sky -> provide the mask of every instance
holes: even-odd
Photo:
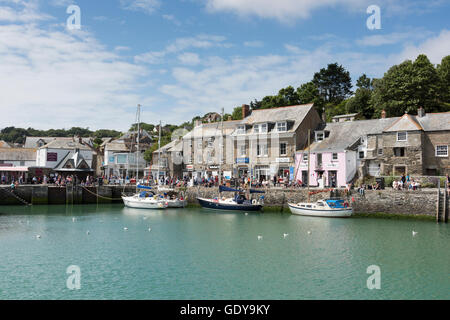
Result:
[[[9,126],[40,129],[81,127],[93,130],[108,128],[124,131],[135,121],[137,103],[142,106],[141,121],[148,123],[178,124],[209,112],[232,112],[234,107],[277,93],[279,89],[291,85],[296,88],[312,79],[314,73],[334,62],[341,64],[350,72],[353,83],[364,73],[370,77],[381,77],[390,67],[407,59],[413,60],[421,53],[426,54],[432,63],[439,64],[443,57],[450,54],[450,0],[176,0],[27,0],[0,0],[0,129]],[[372,4],[380,9],[380,28],[368,28],[366,20],[372,21],[373,11],[366,12]],[[79,29],[72,26],[79,20],[71,18],[75,11],[67,9],[74,4],[80,9]]]

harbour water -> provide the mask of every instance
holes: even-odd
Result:
[[[448,224],[437,224],[431,221],[359,218],[341,219],[313,218],[271,213],[221,214],[203,209],[186,209],[155,211],[125,208],[121,205],[64,206],[0,207],[0,299],[253,299],[450,299],[449,267],[450,263],[450,228]],[[67,275],[66,270],[69,265],[79,266],[81,271],[81,289],[69,290],[66,285]],[[367,268],[371,265],[378,265],[381,271],[381,289],[367,289]]]

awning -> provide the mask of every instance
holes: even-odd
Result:
[[[0,172],[28,172],[28,167],[1,167],[0,165]]]

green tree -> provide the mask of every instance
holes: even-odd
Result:
[[[235,107],[233,110],[232,115],[232,119],[235,120],[241,120],[242,118],[242,107]]]
[[[341,65],[335,64],[328,64],[327,68],[322,68],[319,72],[315,73],[312,81],[318,89],[319,93],[323,100],[327,103],[338,104],[347,98],[352,94],[351,88],[352,88],[350,73]]]
[[[384,75],[382,79],[374,79],[373,84],[374,89],[371,100],[371,104],[376,111],[377,117],[384,108],[388,116],[401,116],[406,112],[415,113],[420,105],[428,112],[442,111],[442,105],[439,104],[439,100],[441,81],[436,70],[425,55],[419,55],[415,61],[407,60],[398,65],[392,66]]]
[[[440,87],[440,99],[443,104],[447,104],[446,110],[450,110],[449,108],[450,102],[450,55],[445,57],[444,57],[441,62],[442,63],[437,66],[437,72],[440,79],[441,86]]]
[[[320,97],[319,91],[315,84],[312,81],[301,85],[297,90],[297,94],[299,98],[299,104],[303,104],[314,103],[315,107],[321,117],[325,104],[325,103],[321,96]]]
[[[370,103],[372,95],[372,80],[364,74],[357,80],[357,86],[358,88],[355,93],[354,97],[350,98],[346,103],[346,109],[347,113],[356,113],[360,114],[363,118],[367,119],[371,119],[375,111],[371,103]]]

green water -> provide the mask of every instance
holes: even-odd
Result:
[[[367,218],[335,219],[302,217],[285,214],[220,214],[202,209],[152,211],[124,208],[120,205],[93,206],[67,206],[0,207],[0,299],[439,299],[450,299],[449,265],[450,261],[450,229],[448,224],[437,224],[431,221],[371,219]],[[68,265],[78,265],[81,270],[81,290],[69,290],[66,286]],[[381,289],[368,290],[366,283],[369,274],[365,272],[369,265],[378,265],[381,270]],[[413,238],[412,230],[419,232]]]

